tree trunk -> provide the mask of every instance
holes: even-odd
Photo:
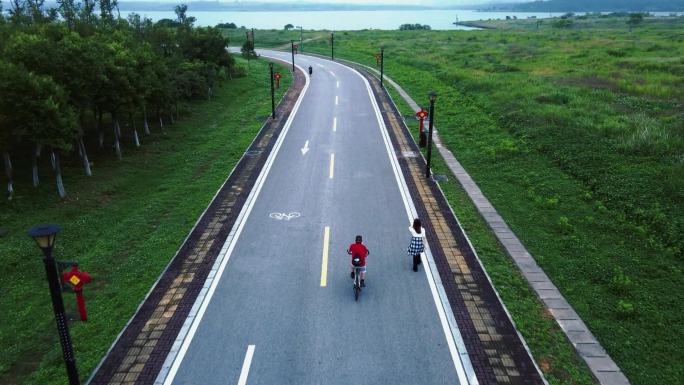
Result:
[[[160,115],[159,117],[160,130],[161,128],[162,132],[164,130],[163,125],[163,119]]]
[[[7,185],[6,195],[8,200],[12,200],[13,196],[13,178],[12,180],[13,170],[11,160],[9,152],[5,151],[3,154],[5,168],[5,172],[8,180]]]
[[[81,135],[78,140],[79,150],[82,155],[82,159],[84,168],[85,175],[89,177],[93,175],[92,174],[90,164],[85,145],[83,140],[83,136]]]
[[[138,134],[136,125],[134,117],[132,113],[129,114],[129,119],[131,122],[133,130],[134,143],[136,147],[140,147],[139,135]]]
[[[102,112],[98,109],[96,113],[97,114],[97,118],[96,122],[97,130],[99,133],[99,147],[103,149],[104,141],[104,132],[102,128]]]
[[[170,124],[173,125],[175,123],[173,113],[171,112],[169,113],[170,119]]]
[[[63,183],[60,162],[59,157],[59,153],[52,149],[51,153],[51,157],[53,161],[53,168],[55,175],[57,190],[60,198],[65,198],[67,195]]]
[[[208,100],[211,101],[212,91],[212,87],[208,87]]]
[[[147,105],[143,104],[143,108],[144,126],[144,131],[145,135],[150,135],[150,131],[147,116],[146,110],[146,106]]]
[[[35,150],[33,154],[33,165],[32,169],[33,179],[33,185],[34,187],[38,187],[40,180],[39,182],[38,165],[38,158],[40,157],[42,149],[42,145],[38,144],[36,144],[36,146]]]
[[[118,160],[122,160],[122,156],[120,144],[120,129],[118,121],[115,114],[113,114],[113,128],[115,139],[114,147],[116,155]]]

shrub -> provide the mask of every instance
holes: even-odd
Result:
[[[627,294],[632,286],[632,281],[624,272],[621,267],[617,266],[613,270],[609,286],[612,291],[618,294]]]
[[[555,20],[551,23],[554,28],[563,29],[567,29],[571,28],[574,24],[574,21],[570,19],[557,19],[559,20]]]
[[[634,305],[631,303],[623,300],[619,300],[616,305],[616,312],[619,318],[628,318],[633,316],[635,312]]]
[[[535,98],[536,101],[543,104],[564,105],[570,103],[570,96],[557,92],[556,93],[550,94],[540,95]]]

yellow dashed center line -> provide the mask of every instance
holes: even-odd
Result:
[[[325,288],[327,285],[327,280],[328,258],[329,245],[330,233],[330,229],[327,225],[324,230],[323,250],[322,255],[321,281],[320,286]]]

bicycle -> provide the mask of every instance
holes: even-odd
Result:
[[[357,254],[352,260],[352,264],[354,267],[355,276],[354,277],[353,289],[355,301],[358,301],[358,298],[362,289],[361,284],[360,278],[361,272],[361,265],[360,267],[361,259]]]

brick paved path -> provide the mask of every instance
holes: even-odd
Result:
[[[93,374],[89,381],[89,385],[134,385],[152,384],[155,380],[208,275],[225,239],[229,234],[241,209],[275,142],[304,86],[305,78],[301,73],[296,73],[294,82],[283,98],[277,110],[276,119],[267,121],[243,157],[232,172],[139,309]]]

